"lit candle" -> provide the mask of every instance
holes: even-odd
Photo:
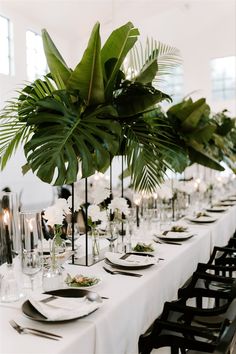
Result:
[[[158,208],[157,207],[157,197],[158,197],[157,193],[153,193],[154,203],[154,209]]]
[[[28,225],[29,225],[30,233],[30,246],[31,252],[34,248],[34,237],[33,230],[33,226],[31,222],[33,221],[29,220]]]
[[[7,251],[7,264],[12,264],[13,260],[12,259],[12,250],[10,237],[9,230],[9,224],[8,226],[9,220],[9,212],[6,210],[5,209],[3,218],[5,230],[6,243]]]
[[[140,224],[139,213],[139,205],[140,201],[136,199],[134,202],[136,207],[136,224],[138,228]]]

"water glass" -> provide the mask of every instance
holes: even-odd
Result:
[[[38,212],[26,212],[20,212],[20,220],[21,234],[22,248],[21,259],[22,271],[25,275],[29,276],[31,284],[31,290],[34,290],[34,278],[37,273],[42,269],[43,252],[42,247],[42,235],[41,214]]]

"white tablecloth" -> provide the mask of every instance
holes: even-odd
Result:
[[[165,301],[176,299],[178,289],[191,275],[199,262],[206,262],[209,258],[214,245],[226,245],[228,240],[234,233],[236,226],[236,205],[223,214],[214,214],[219,220],[212,224],[191,225],[186,220],[182,220],[180,224],[186,223],[196,236],[186,241],[181,245],[155,244],[155,252],[157,256],[165,259],[156,265],[144,270],[137,270],[144,275],[140,278],[117,275],[110,275],[102,269],[103,261],[98,263],[91,267],[86,267],[67,265],[70,273],[94,274],[102,278],[102,282],[92,289],[102,296],[109,297],[100,309],[84,318],[62,323],[45,323],[35,322],[23,316],[20,308],[21,302],[6,304],[0,304],[0,354],[109,354],[138,354],[138,336],[145,331],[153,321],[161,312]],[[19,335],[9,324],[9,319],[14,319],[21,324],[54,332],[62,335],[63,339],[58,342],[30,335]]]

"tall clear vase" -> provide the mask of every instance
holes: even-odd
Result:
[[[99,260],[100,250],[99,233],[99,231],[95,228],[94,227],[91,231],[92,250],[92,252],[93,260],[95,261]]]

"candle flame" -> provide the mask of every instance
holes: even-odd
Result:
[[[8,225],[9,221],[9,211],[7,210],[2,211],[4,212],[3,219],[5,225]]]
[[[28,222],[29,227],[30,231],[33,231],[32,219],[31,218]]]

